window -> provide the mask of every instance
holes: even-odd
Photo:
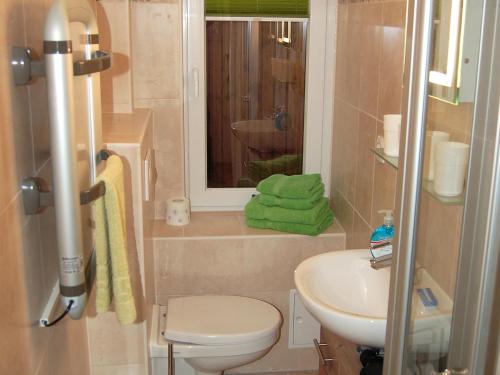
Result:
[[[238,2],[229,0],[188,0],[185,5],[184,64],[186,88],[185,113],[187,148],[186,173],[193,210],[241,209],[255,191],[256,183],[273,173],[295,174],[321,172],[327,186],[329,182],[333,77],[333,48],[326,48],[327,44],[333,46],[329,36],[334,26],[328,17],[332,13],[327,0],[320,0],[310,4],[305,0],[243,0]]]

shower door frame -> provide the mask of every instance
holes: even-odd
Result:
[[[495,359],[498,371],[498,358],[491,358],[494,353],[488,352],[488,344],[498,332],[490,332],[498,304],[498,292],[500,244],[500,151],[500,9],[494,0],[484,0],[481,38],[470,156],[458,268],[448,356],[448,366],[451,374],[457,373],[452,369],[467,369],[469,374],[484,374],[486,365],[491,365]],[[429,12],[432,7],[432,0],[408,0],[407,16],[407,44],[405,74],[404,118],[407,124],[402,130],[402,140],[397,199],[398,211],[406,213],[399,216],[391,278],[391,284],[385,350],[384,375],[406,375],[407,338],[410,331],[411,312],[410,308],[413,274],[415,268],[418,209],[423,161],[423,147],[426,111],[429,54],[431,46],[429,33],[432,16]]]

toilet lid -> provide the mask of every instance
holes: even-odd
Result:
[[[281,315],[275,307],[265,302],[250,298],[235,296],[223,296],[211,295],[209,296],[190,296],[170,299],[168,303],[166,325],[164,336],[167,340],[203,345],[218,345],[242,343],[260,339],[275,333],[281,322]]]

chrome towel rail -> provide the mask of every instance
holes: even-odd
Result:
[[[45,208],[54,205],[54,199],[53,192],[48,189],[46,181],[39,177],[28,177],[23,179],[21,186],[24,211],[26,215],[35,215],[43,212]],[[90,204],[105,194],[106,190],[105,184],[102,181],[89,188],[80,192],[80,205]],[[105,150],[101,150],[97,157],[98,161],[106,160],[110,155],[109,151]]]
[[[36,76],[45,76],[45,60],[34,59],[31,49],[23,47],[18,47],[16,46],[12,48],[12,56],[11,63],[14,74],[14,81],[16,85],[26,85]],[[111,66],[111,59],[109,53],[102,51],[93,51],[90,59],[81,59],[73,62],[73,75],[76,76],[86,75],[103,71],[107,69]]]
[[[89,173],[90,185],[96,180],[96,155],[100,149],[101,129],[100,78],[97,73],[109,67],[111,63],[109,55],[99,50],[99,42],[97,21],[93,8],[88,0],[53,0],[45,19],[43,51],[44,55],[43,61],[33,59],[30,50],[23,48],[14,48],[12,62],[15,84],[26,84],[36,75],[45,76],[49,117],[52,171],[52,193],[45,189],[44,181],[40,179],[27,179],[23,181],[23,196],[27,213],[39,213],[44,206],[53,205],[55,210],[59,272],[59,283],[60,301],[70,317],[77,320],[81,317],[87,304],[88,280],[85,273],[84,244],[84,235],[90,234],[87,226],[83,227],[81,220],[81,204],[88,204],[104,194],[106,187],[102,184],[97,184],[82,192],[77,160],[74,77],[81,74],[85,85],[85,101],[87,105],[87,118],[89,150]],[[84,26],[83,45],[83,59],[74,61],[72,44],[71,23],[80,23]]]

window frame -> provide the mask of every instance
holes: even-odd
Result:
[[[184,135],[185,157],[185,189],[191,201],[192,211],[204,211],[241,210],[255,192],[255,188],[207,188],[207,158],[206,93],[205,67],[206,57],[204,0],[185,0],[183,4],[183,67],[184,89]],[[325,184],[326,196],[329,196],[330,188],[333,103],[335,60],[336,0],[312,0],[310,4],[310,14],[308,26],[306,64],[305,113],[304,132],[303,169],[304,173],[321,173]],[[277,18],[263,18],[263,20],[272,20]]]

